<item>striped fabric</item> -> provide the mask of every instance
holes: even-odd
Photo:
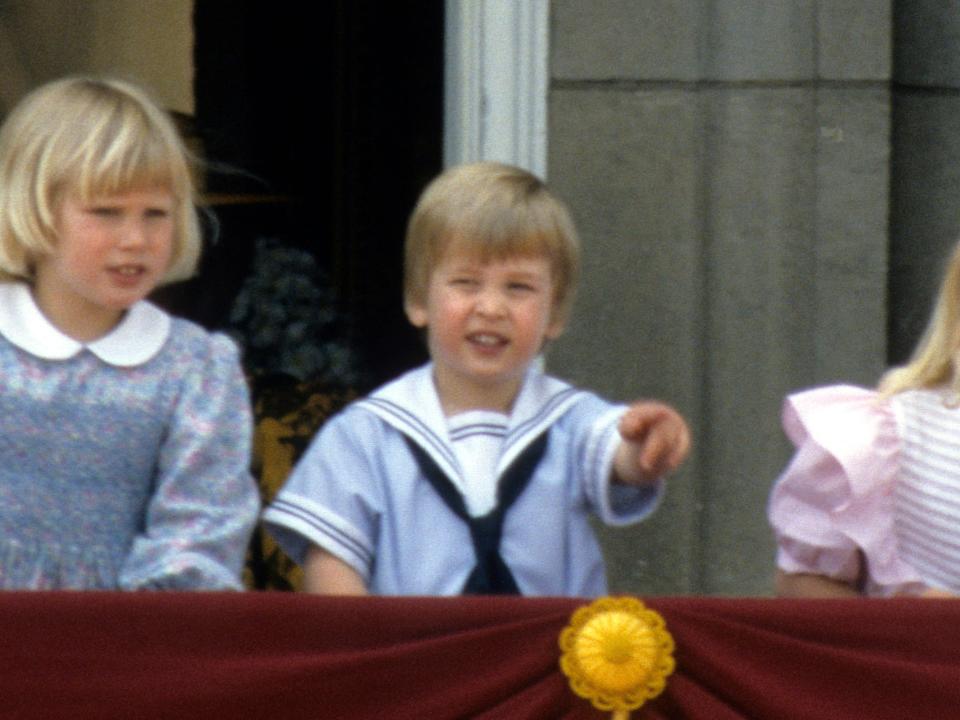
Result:
[[[918,391],[900,394],[894,398],[893,405],[902,442],[900,478],[895,487],[895,525],[902,558],[912,565],[928,584],[960,592],[960,409],[949,404],[941,392]]]

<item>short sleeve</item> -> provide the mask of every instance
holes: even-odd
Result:
[[[263,518],[267,529],[291,558],[301,566],[311,545],[320,547],[347,563],[369,584],[379,532],[380,502],[375,480],[379,476],[371,449],[384,447],[381,423],[374,415],[352,405],[325,423],[297,464],[284,486],[264,513]]]
[[[773,487],[767,513],[778,543],[778,567],[788,573],[813,573],[848,582],[858,581],[861,555],[865,561],[869,585],[882,595],[916,580],[916,574],[898,558],[894,522],[893,492],[899,466],[900,442],[892,407],[875,392],[852,386],[829,386],[791,395],[785,400],[782,417],[784,430],[797,449],[793,459]]]
[[[209,335],[193,344],[190,351],[175,355],[180,366],[173,371],[184,376],[159,458],[154,491],[146,510],[143,532],[136,537],[120,574],[120,586],[125,589],[241,589],[241,570],[259,507],[259,494],[249,470],[252,436],[252,415],[247,389],[235,345],[223,335]]]

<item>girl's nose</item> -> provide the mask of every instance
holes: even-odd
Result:
[[[145,245],[148,241],[148,235],[147,230],[143,222],[134,220],[124,224],[121,229],[120,246],[130,248],[137,248]]]

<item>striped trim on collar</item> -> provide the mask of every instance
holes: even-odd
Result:
[[[358,403],[418,444],[450,478],[462,478],[462,472],[449,439],[448,427],[432,377],[432,364],[427,364],[409,372],[381,388]],[[525,448],[585,394],[566,383],[545,375],[535,362],[528,372],[511,413],[501,456],[498,462],[496,473],[498,477]]]

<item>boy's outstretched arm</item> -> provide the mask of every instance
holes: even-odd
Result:
[[[631,406],[620,420],[619,429],[622,439],[614,460],[614,481],[634,485],[650,483],[677,468],[686,457],[690,449],[691,439],[689,428],[680,414],[670,406],[656,401],[640,401]]]
[[[349,565],[337,557],[317,546],[313,546],[308,550],[303,566],[304,577],[303,586],[303,592],[332,595],[365,595],[369,594],[359,574]]]

